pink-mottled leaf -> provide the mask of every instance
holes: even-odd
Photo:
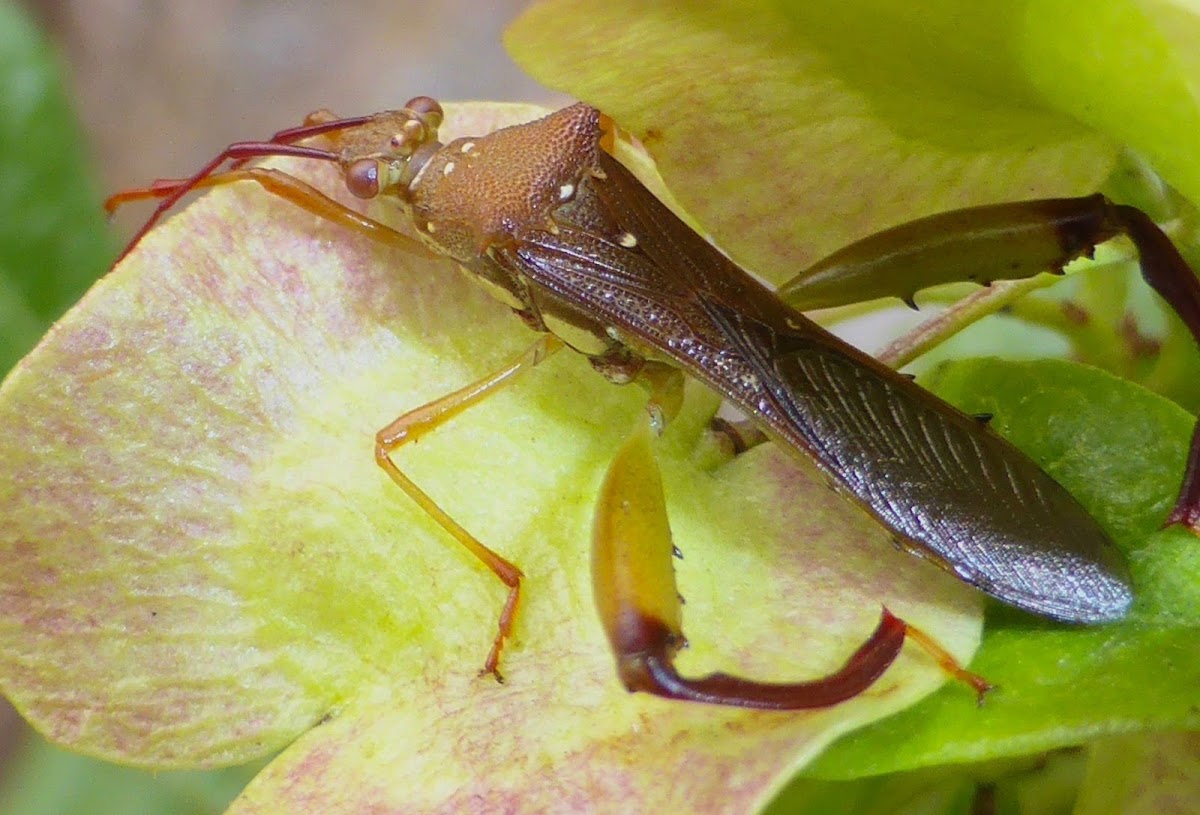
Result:
[[[244,184],[215,190],[156,230],[67,316],[0,387],[1,459],[9,476],[0,485],[0,688],[47,736],[81,751],[148,767],[217,766],[286,749],[234,805],[234,812],[753,811],[798,767],[838,734],[909,705],[941,683],[942,675],[923,653],[909,649],[868,693],[834,709],[795,715],[727,710],[631,695],[622,690],[591,602],[588,544],[594,497],[610,457],[639,418],[645,394],[608,384],[581,358],[565,352],[399,456],[405,470],[470,531],[521,565],[529,579],[515,635],[504,656],[505,685],[478,676],[505,590],[388,481],[372,460],[373,433],[397,415],[457,388],[526,347],[533,335],[449,264],[403,257]],[[837,667],[871,631],[883,602],[967,658],[979,635],[976,598],[934,568],[894,551],[887,534],[770,446],[722,464],[703,454],[714,398],[696,388],[660,446],[691,648],[680,659],[685,672],[727,670],[776,681],[816,676]],[[468,106],[448,110],[455,132],[479,132],[533,115],[526,107]],[[332,190],[339,184],[333,169],[282,165]]]

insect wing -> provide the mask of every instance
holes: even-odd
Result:
[[[929,558],[1002,601],[1043,615],[1074,622],[1097,622],[1123,618],[1131,601],[1126,567],[1105,533],[1069,493],[1016,448],[978,423],[790,309],[676,217],[615,159],[601,154],[602,176],[583,184],[575,201],[555,213],[556,230],[527,229],[497,258],[554,296],[601,319],[649,353],[669,358],[755,418],[773,438],[806,457],[895,534],[903,546]]]

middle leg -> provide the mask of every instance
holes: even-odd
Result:
[[[404,444],[416,441],[472,406],[509,385],[521,374],[533,367],[562,347],[561,341],[548,334],[539,338],[529,349],[500,369],[454,392],[402,415],[376,434],[375,459],[391,480],[461,545],[493,573],[510,590],[498,620],[498,630],[481,673],[490,673],[499,681],[503,681],[499,668],[501,651],[512,630],[519,604],[523,574],[517,566],[481,542],[443,510],[430,496],[403,473],[393,459],[393,454]]]

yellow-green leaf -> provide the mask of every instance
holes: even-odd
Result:
[[[235,805],[235,812],[463,811],[489,805],[523,811],[754,811],[779,783],[838,734],[911,704],[944,679],[923,653],[909,649],[868,693],[834,709],[802,714],[755,713],[675,703],[623,691],[591,603],[588,546],[593,500],[610,457],[639,417],[645,395],[609,385],[578,356],[563,353],[398,457],[406,471],[461,523],[526,570],[526,589],[515,635],[504,656],[505,685],[478,676],[505,590],[392,485],[372,461],[373,433],[397,415],[463,385],[527,346],[533,335],[447,263],[405,258],[245,185],[217,189],[155,231],[69,314],[0,387],[1,458],[10,476],[0,487],[0,688],[43,733],[78,750],[150,767],[215,766],[287,748]],[[928,565],[894,551],[885,533],[770,446],[719,466],[701,466],[713,397],[696,389],[660,447],[691,648],[680,662],[684,672],[732,671],[778,681],[819,675],[839,665],[870,632],[883,602],[967,659],[979,633],[976,597]],[[531,115],[529,108],[450,108],[454,130],[476,132]],[[333,169],[309,170],[282,165],[334,190]]]
[[[1018,7],[1002,3],[901,4],[876,0],[829,3],[726,2],[665,4],[620,0],[599,4],[578,0],[547,0],[534,5],[510,27],[505,42],[520,64],[543,82],[599,106],[646,144],[671,190],[720,245],[753,270],[779,284],[821,256],[876,230],[934,212],[981,203],[1092,192],[1105,180],[1117,155],[1117,142],[1042,102],[1010,51],[1021,39]]]
[[[1185,815],[1194,811],[1200,796],[1200,733],[1169,731],[1155,734],[1136,734],[1099,740],[1089,748],[1087,772],[1075,812],[1079,815]]]

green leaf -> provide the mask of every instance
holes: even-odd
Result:
[[[991,11],[1014,22],[1015,34],[1009,45],[1014,69],[1048,107],[1065,113],[1130,146],[1145,155],[1166,180],[1195,203],[1200,203],[1200,154],[1195,147],[1200,128],[1200,10],[1189,0],[1103,0],[1082,4],[1068,0],[1054,0],[1032,4],[995,3]]]
[[[764,815],[918,815],[969,815],[976,785],[967,773],[941,772],[899,774],[841,782],[796,778],[765,811]]]
[[[751,270],[778,284],[829,252],[884,227],[938,211],[982,203],[1092,192],[1107,178],[1117,156],[1117,143],[1040,102],[1010,51],[1020,45],[1022,13],[1012,4],[946,2],[909,4],[869,0],[838,3],[726,2],[677,4],[556,0],[534,4],[507,32],[506,43],[516,60],[539,80],[598,106],[645,143],[671,190],[720,245]]]
[[[0,5],[0,119],[0,371],[5,371],[33,346],[48,325],[79,297],[111,260],[112,247],[76,118],[70,108],[54,54],[18,5],[3,1]]]
[[[829,781],[797,776],[786,786],[764,815],[972,815],[983,811],[1017,815],[1061,815],[1072,811],[1084,773],[1086,760],[1083,750],[1065,750],[1015,759],[966,764],[948,764],[916,770],[844,781]],[[989,810],[989,799],[995,807]]]
[[[817,777],[848,778],[945,763],[959,763],[1043,751],[1129,730],[1195,727],[1200,724],[1200,656],[1195,647],[1200,621],[1200,547],[1186,529],[1159,530],[1176,497],[1194,419],[1171,402],[1100,371],[1060,361],[1014,362],[978,360],[946,364],[932,373],[926,385],[968,413],[993,413],[992,426],[1028,453],[1083,502],[1130,558],[1137,598],[1128,622],[1087,629],[1071,629],[996,607],[989,615],[983,644],[971,667],[1000,686],[979,709],[946,693],[835,744],[810,770]]]

